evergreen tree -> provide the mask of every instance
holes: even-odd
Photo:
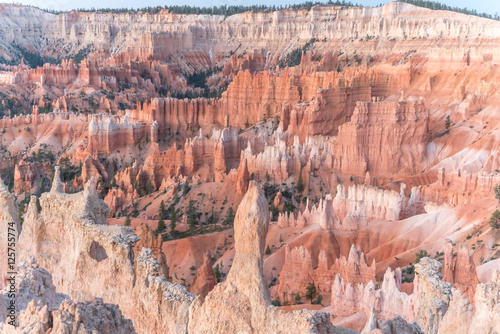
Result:
[[[230,207],[227,212],[226,217],[223,222],[223,225],[228,226],[232,226],[234,223],[235,213],[232,207]]]
[[[492,215],[490,219],[489,223],[492,229],[499,229],[500,227],[500,211],[498,210],[496,210]]]
[[[163,200],[162,200],[160,204],[159,212],[159,216],[165,218],[166,211],[165,206],[165,204]]]
[[[151,181],[152,180],[148,180],[146,184],[146,194],[150,194],[154,192],[155,190],[155,188]]]
[[[187,194],[190,190],[189,184],[187,180],[186,181],[183,186],[183,195],[187,195]]]
[[[131,226],[131,220],[129,215],[127,215],[126,218],[125,222],[125,226]]]
[[[500,185],[498,185],[494,188],[495,196],[499,201],[500,204]]]
[[[195,226],[198,222],[198,215],[194,206],[194,202],[196,201],[190,201],[188,207],[187,212],[188,224],[191,231],[193,231],[195,227]]]
[[[300,294],[297,292],[295,296],[295,304],[300,304],[302,303]]]
[[[448,130],[451,124],[450,116],[448,115],[445,120],[445,126],[447,130]]]
[[[217,264],[214,269],[214,272],[217,279],[217,282],[220,282],[222,277],[222,272],[221,272],[219,264]]]
[[[429,257],[429,255],[426,250],[420,250],[420,251],[416,253],[416,258],[415,263],[419,263],[421,259],[425,257]]]
[[[265,250],[265,254],[267,255],[270,255],[271,254],[271,250],[269,245],[268,244]]]
[[[298,180],[296,188],[299,193],[302,193],[304,189],[304,185],[302,175],[302,168],[300,171]]]
[[[316,287],[315,287],[314,283],[309,283],[309,284],[306,288],[306,298],[310,300],[312,304],[313,299],[316,297],[317,291]]]
[[[157,229],[155,231],[155,235],[158,235],[162,233],[166,229],[166,225],[164,220],[161,216],[158,222]]]

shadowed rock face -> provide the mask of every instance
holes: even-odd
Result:
[[[262,189],[252,180],[248,190],[239,207],[236,214],[234,230],[236,254],[230,271],[226,280],[215,287],[205,298],[199,297],[191,304],[190,315],[189,332],[196,333],[239,333],[243,332],[252,333],[319,333],[336,332],[328,319],[329,315],[322,312],[303,311],[291,313],[285,313],[270,305],[270,298],[269,291],[263,276],[263,256],[269,220],[267,202]]]

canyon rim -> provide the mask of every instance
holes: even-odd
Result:
[[[91,9],[57,11],[16,4],[0,4],[0,333],[71,334],[241,333],[500,334],[500,23],[496,17],[434,3],[410,0],[366,8],[346,2],[312,3],[291,6],[151,7],[140,9]]]

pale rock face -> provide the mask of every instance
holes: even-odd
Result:
[[[452,299],[448,310],[444,317],[441,325],[439,329],[439,334],[443,334],[464,333],[468,334],[479,333],[496,333],[500,332],[500,273],[497,269],[493,275],[491,282],[477,285],[474,298],[475,308],[475,313],[472,303],[458,290],[454,289]]]
[[[418,325],[414,322],[409,324],[409,323],[399,316],[395,316],[394,318],[386,320],[377,320],[377,312],[372,309],[369,319],[366,324],[361,333],[362,334],[390,334],[394,333],[401,334],[423,334]]]
[[[249,172],[246,159],[243,159],[240,163],[237,174],[237,182],[236,187],[238,194],[245,194],[248,188],[249,178]]]
[[[476,267],[467,247],[459,247],[456,258],[454,257],[455,250],[450,239],[445,239],[444,252],[443,280],[452,283],[454,287],[462,291],[462,292],[469,300],[473,301],[475,290],[479,282],[476,271]]]
[[[277,180],[286,180],[292,172],[293,164],[293,160],[288,153],[287,150],[286,141],[276,137],[274,145],[270,146],[266,143],[262,152],[254,154],[251,150],[247,149],[241,152],[241,160],[247,160],[248,168],[250,174],[253,173],[262,177],[268,175],[272,179]]]
[[[358,101],[350,122],[345,123],[339,127],[339,133],[334,146],[333,154],[335,158],[334,167],[349,175],[365,176],[368,171],[373,177],[387,173],[396,174],[414,173],[416,169],[423,160],[426,149],[426,140],[428,132],[429,112],[422,101],[376,102],[362,102]],[[384,148],[385,154],[380,154],[380,147]]]
[[[19,240],[19,256],[21,260],[34,259],[51,273],[54,284],[58,290],[68,295],[75,300],[84,301],[97,297],[102,298],[104,302],[119,305],[124,315],[132,320],[136,331],[142,333],[155,333],[162,328],[168,327],[175,333],[185,333],[187,326],[189,305],[194,297],[182,287],[168,282],[161,274],[161,265],[150,250],[143,248],[139,254],[134,254],[133,246],[140,240],[128,227],[106,225],[107,206],[98,198],[93,181],[88,181],[83,192],[71,194],[54,191],[42,194],[40,201],[42,209],[39,215],[36,209],[35,201],[31,202],[24,223],[24,227]],[[142,307],[136,308],[139,303]]]
[[[423,333],[417,323],[413,322],[409,323],[399,316],[393,318],[388,320],[378,320],[378,327],[382,334],[390,334],[394,333],[401,334],[423,334]]]
[[[89,123],[88,133],[89,135],[89,141],[87,149],[90,154],[110,154],[114,151],[121,148],[132,147],[136,145],[146,136],[148,129],[145,122],[135,122],[132,124],[127,116],[114,116],[103,114],[101,115],[94,115],[92,119]]]
[[[474,299],[476,309],[460,290],[456,289],[449,283],[441,280],[441,265],[438,261],[428,258],[423,258],[415,267],[416,274],[414,284],[414,293],[410,295],[400,291],[401,283],[401,272],[398,267],[395,272],[388,268],[381,287],[377,289],[372,281],[365,285],[359,284],[345,283],[338,274],[333,284],[331,305],[334,315],[349,316],[359,311],[363,311],[371,315],[365,327],[367,333],[375,333],[379,330],[383,333],[434,333],[444,334],[463,333],[469,334],[478,333],[494,333],[499,331],[500,297],[500,271],[495,271],[491,282],[477,285]],[[373,318],[375,312],[380,319],[375,328]]]
[[[190,312],[189,332],[198,333],[236,333],[240,332],[255,333],[287,332],[306,333],[319,333],[334,332],[334,328],[328,320],[328,315],[322,312],[302,311],[291,313],[285,313],[270,305],[270,295],[265,281],[263,277],[263,256],[269,219],[267,203],[263,192],[253,180],[249,185],[249,189],[242,201],[236,214],[234,231],[236,252],[232,266],[226,280],[215,287],[204,299],[199,297],[193,302]]]
[[[334,314],[348,316],[362,310],[368,313],[374,309],[380,319],[389,320],[397,316],[401,316],[407,321],[417,321],[420,326],[426,326],[437,330],[440,320],[446,311],[452,288],[450,284],[440,280],[439,262],[426,258],[426,260],[416,265],[416,271],[419,278],[415,283],[415,294],[409,295],[400,291],[401,285],[401,272],[399,268],[394,271],[388,268],[384,277],[381,287],[377,290],[372,280],[365,286],[361,284],[344,283],[339,274],[335,279],[332,289],[332,305]]]
[[[8,261],[9,246],[8,246],[13,240],[16,245],[20,228],[20,227],[17,215],[17,210],[14,197],[9,191],[1,179],[0,180],[0,237],[2,238],[0,241],[0,255],[3,259],[0,263],[0,289],[7,285],[6,278],[9,270]],[[7,234],[11,232],[11,236]],[[7,239],[9,238],[14,238],[11,240]]]
[[[412,297],[415,298],[415,318],[422,330],[426,333],[437,333],[441,322],[447,310],[452,297],[453,286],[450,283],[441,281],[442,276],[440,272],[442,265],[437,261],[426,257],[421,259],[419,263],[415,265],[415,271],[416,273],[414,282],[415,290]]]
[[[133,248],[135,254],[139,254],[142,250],[142,248],[146,248],[151,249],[153,254],[160,263],[160,273],[163,277],[168,278],[169,276],[169,271],[165,254],[162,251],[162,247],[163,241],[161,236],[156,236],[151,228],[148,225],[142,224],[137,227],[135,232],[140,239]]]
[[[442,334],[447,333],[469,333],[470,326],[474,315],[474,310],[473,306],[469,300],[462,294],[460,290],[454,289],[452,295],[452,299],[450,303],[449,307],[440,325],[438,333]],[[483,332],[487,334],[487,331]]]
[[[352,185],[347,190],[344,185],[338,184],[335,198],[332,200],[331,195],[327,195],[325,198],[320,200],[319,204],[310,209],[308,200],[304,212],[299,212],[296,218],[291,214],[281,213],[278,218],[278,226],[283,227],[290,227],[303,228],[308,225],[317,224],[323,229],[348,230],[357,230],[367,225],[370,220],[399,220],[402,210],[407,207],[405,194],[366,185]]]
[[[54,333],[58,334],[69,333],[85,333],[96,331],[100,333],[121,334],[136,333],[131,321],[124,318],[116,305],[106,304],[99,298],[82,303],[71,300],[65,295],[57,293],[50,274],[44,269],[39,267],[34,261],[20,263],[17,269],[18,274],[16,278],[16,308],[18,312],[18,326],[14,327],[8,324],[9,319],[5,313],[6,307],[10,301],[8,297],[8,288],[3,289],[0,293],[0,299],[3,306],[0,312],[0,329],[2,333]]]
[[[401,211],[403,207],[403,202],[404,196],[394,191],[381,189],[376,187],[364,185],[353,185],[346,189],[344,185],[337,185],[337,193],[334,199],[333,204],[335,213],[343,222],[343,224],[348,224],[350,220],[356,222],[360,227],[366,224],[368,220],[399,220]]]
[[[472,321],[469,333],[491,333],[500,332],[500,270],[496,270],[493,275],[491,282],[479,284],[476,288],[475,301],[476,312]]]
[[[307,226],[314,224],[325,230],[343,229],[335,215],[332,204],[332,200],[330,195],[326,195],[325,199],[321,199],[317,205],[313,205],[309,210],[309,200],[307,200],[305,210],[298,213],[297,218],[291,213],[280,213],[278,217],[278,226],[283,227],[293,227],[301,229]]]

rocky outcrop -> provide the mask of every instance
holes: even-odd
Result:
[[[236,189],[239,195],[240,194],[245,194],[248,189],[249,179],[249,173],[246,159],[243,159],[238,168]]]
[[[296,218],[293,213],[280,213],[278,220],[278,226],[283,227],[290,227],[303,228],[308,225],[317,224],[323,229],[348,230],[358,230],[367,225],[369,221],[378,220],[400,220],[403,209],[410,213],[408,201],[404,194],[404,188],[402,187],[401,193],[372,186],[366,185],[352,185],[346,190],[345,185],[339,184],[337,187],[337,192],[334,200],[329,194],[319,201],[318,205],[313,205],[309,210],[309,201],[306,202],[306,206],[304,211],[297,214]]]
[[[142,250],[142,248],[146,248],[151,249],[152,253],[156,258],[159,262],[160,266],[160,273],[163,277],[168,278],[169,276],[169,269],[167,265],[166,257],[162,250],[162,246],[163,242],[161,235],[155,236],[154,232],[149,226],[145,224],[140,224],[134,231],[139,238],[139,239],[133,248],[135,254],[139,254]]]
[[[418,325],[414,322],[409,324],[409,323],[399,316],[386,320],[377,320],[377,311],[372,310],[370,314],[370,318],[361,332],[361,334],[390,334],[394,333],[403,334],[423,334]]]
[[[214,116],[215,115],[213,102],[203,98],[188,100],[169,98],[155,98],[148,102],[138,104],[137,108],[132,111],[131,117],[151,124],[156,121],[158,125],[159,132],[175,133],[178,131],[196,131],[205,123],[209,123],[215,121]],[[221,117],[221,124],[223,124]]]
[[[340,275],[336,275],[332,290],[331,304],[335,315],[348,316],[360,311],[364,311],[368,313],[372,310],[376,311],[379,319],[387,320],[397,315],[399,315],[410,321],[414,319],[412,311],[412,297],[400,291],[401,285],[401,272],[398,268],[393,272],[389,267],[384,275],[384,279],[380,288],[376,288],[375,284],[371,280],[367,285],[351,283],[344,280]]]
[[[415,267],[416,274],[414,283],[415,289],[413,294],[415,299],[415,318],[422,330],[426,333],[437,333],[443,318],[448,309],[452,296],[452,285],[441,280],[442,276],[440,272],[442,266],[438,261],[428,258],[423,258]]]
[[[38,213],[34,199],[30,203],[19,242],[19,258],[26,260],[33,258],[51,273],[55,287],[75,300],[83,301],[98,297],[107,303],[117,304],[125,316],[133,321],[135,330],[142,333],[156,333],[162,328],[168,327],[173,332],[186,332],[189,306],[194,297],[186,291],[184,287],[170,283],[161,274],[161,265],[150,250],[144,248],[138,253],[134,254],[133,247],[139,239],[130,228],[118,226],[108,226],[106,222],[107,206],[98,198],[93,179],[88,181],[83,192],[72,194],[63,194],[57,168],[51,192],[42,194],[40,198],[41,212]],[[60,249],[67,249],[68,251],[61,254]],[[134,307],[141,304],[141,308]]]
[[[115,334],[136,333],[131,321],[124,318],[120,310],[116,305],[104,303],[101,298],[95,298],[91,301],[81,302],[75,302],[66,295],[57,293],[50,274],[44,269],[39,267],[35,262],[21,262],[17,268],[17,274],[15,286],[16,295],[14,300],[17,313],[17,320],[14,327],[9,323],[11,319],[6,311],[11,299],[9,297],[9,287],[0,291],[0,300],[3,306],[0,312],[0,330],[4,333],[44,333],[48,332],[60,334],[67,333],[85,333],[94,332]]]
[[[400,194],[391,190],[385,190],[380,188],[367,185],[352,185],[347,188],[343,185],[339,184],[337,187],[337,193],[333,201],[333,206],[336,216],[346,225],[352,225],[361,227],[366,225],[371,220],[399,220],[405,198],[404,193]]]
[[[190,292],[196,295],[204,297],[217,285],[218,281],[214,271],[212,267],[213,265],[210,253],[209,251],[208,253],[204,254],[202,266],[198,269],[196,275],[190,288]]]
[[[309,210],[309,200],[307,200],[305,210],[297,214],[296,218],[293,213],[280,213],[278,217],[278,226],[283,227],[293,227],[301,229],[307,226],[315,224],[321,228],[326,230],[333,229],[343,229],[333,210],[331,195],[326,195],[325,199],[321,199],[317,205],[313,205]]]
[[[293,331],[299,333],[321,333],[334,332],[334,328],[329,321],[326,313],[310,311],[296,311],[292,313],[285,313],[270,305],[270,297],[268,288],[263,276],[263,256],[265,245],[265,239],[268,227],[269,217],[266,200],[263,192],[253,180],[236,213],[234,232],[236,252],[233,263],[226,280],[218,285],[204,298],[198,297],[191,306],[189,328],[190,332],[218,333],[223,332],[233,333],[245,331],[252,333],[287,332]]]
[[[465,246],[460,247],[456,252],[451,241],[452,240],[446,239],[444,246],[444,261],[442,275],[443,273],[443,280],[447,282],[452,283],[454,287],[460,290],[469,300],[474,301],[475,289],[479,282],[476,272],[476,267],[467,247]]]
[[[352,244],[347,260],[344,256],[335,260],[331,266],[324,250],[320,251],[318,260],[313,259],[311,252],[304,247],[299,247],[291,249],[286,245],[285,254],[285,261],[279,277],[279,284],[277,290],[277,296],[282,302],[292,303],[296,294],[305,295],[307,285],[313,282],[320,292],[330,292],[333,284],[337,276],[352,284],[374,282],[376,272],[375,261],[369,266],[366,261],[366,257],[359,247],[357,250]]]
[[[144,123],[135,122],[131,123],[127,116],[122,117],[116,116],[93,116],[92,120],[89,123],[88,134],[89,132],[89,140],[87,149],[90,154],[110,154],[117,149],[136,146],[145,137],[148,132],[148,130]]]
[[[458,290],[453,290],[452,298],[447,312],[443,318],[439,330],[439,334],[464,333],[468,334],[477,333],[494,333],[500,331],[500,271],[496,270],[493,275],[491,282],[477,285],[474,297],[475,311],[471,302]]]
[[[442,167],[438,168],[437,173],[437,180],[429,187],[422,188],[422,196],[440,204],[446,203],[452,206],[466,204],[488,197],[494,190],[495,186],[500,183],[500,175],[496,170],[494,159],[489,158],[488,163],[483,165],[489,167],[485,170],[491,170],[491,173],[484,170],[477,172],[471,172],[460,169],[449,170],[448,168]],[[486,156],[496,156],[494,152],[485,153]]]
[[[349,175],[365,176],[367,171],[373,176],[388,174],[408,174],[416,172],[424,157],[428,132],[429,112],[422,100],[416,101],[382,102],[357,102],[356,106],[350,121],[340,126],[338,136],[334,146],[333,154],[335,158],[334,167]]]
[[[225,128],[221,130],[213,130],[212,135],[209,139],[204,136],[201,130],[199,135],[192,139],[187,140],[184,146],[185,158],[185,174],[190,176],[201,167],[204,165],[208,165],[213,173],[227,173],[232,169],[238,167],[240,160],[240,153],[243,147],[243,142],[239,136],[236,128]]]
[[[0,242],[0,255],[3,259],[0,265],[0,289],[7,285],[8,272],[13,271],[16,259],[15,259],[18,235],[20,231],[20,224],[18,218],[17,210],[14,196],[9,192],[2,179],[0,179],[0,237],[2,238]]]
[[[247,148],[241,152],[241,160],[246,160],[247,162],[248,170],[251,175],[254,175],[258,178],[262,178],[267,177],[276,181],[288,179],[293,170],[293,160],[287,152],[287,146],[285,141],[278,137],[275,140],[274,145],[269,146],[266,141],[262,152],[258,153],[254,153],[249,141]]]

